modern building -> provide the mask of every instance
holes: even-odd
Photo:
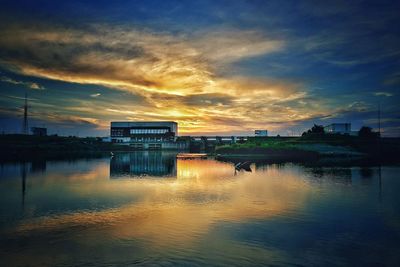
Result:
[[[338,134],[351,134],[351,123],[334,123],[324,127],[324,129],[325,133]]]
[[[111,128],[110,132],[111,138],[111,142],[127,145],[140,149],[149,149],[172,148],[179,148],[180,143],[175,142],[178,135],[178,123],[171,121],[156,121],[154,122],[111,122]]]
[[[266,130],[255,130],[255,136],[258,137],[264,137],[268,136],[268,131]]]
[[[31,127],[31,131],[32,135],[39,136],[47,136],[47,128],[39,127]]]

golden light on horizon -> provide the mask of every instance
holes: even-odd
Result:
[[[108,180],[108,163],[100,164],[97,168],[85,173],[53,178],[49,172],[49,179],[43,186],[49,189],[61,181],[67,187],[68,193],[75,197],[101,194],[97,197],[105,196],[110,197],[124,195],[134,195],[140,197],[135,201],[119,207],[88,212],[76,212],[72,214],[65,214],[49,216],[42,216],[32,220],[28,220],[17,227],[15,234],[22,235],[26,232],[59,231],[65,228],[72,229],[77,228],[77,232],[72,234],[72,238],[79,240],[84,239],[93,231],[100,229],[105,236],[121,239],[139,238],[145,238],[152,241],[152,246],[172,246],[178,242],[183,242],[189,245],[194,242],[199,234],[208,232],[212,225],[221,221],[242,222],[251,219],[264,219],[286,213],[301,207],[306,199],[306,194],[310,189],[310,185],[298,178],[296,172],[287,171],[283,172],[270,168],[264,173],[240,173],[234,177],[234,167],[230,164],[208,160],[177,160],[177,177],[166,179],[124,179]],[[79,227],[86,227],[87,234],[79,235]],[[79,187],[73,186],[70,181],[79,182]]]
[[[111,120],[137,120],[142,121],[173,120],[179,123],[181,133],[202,133],[211,132],[225,134],[240,131],[251,131],[256,128],[280,129],[276,122],[289,123],[306,119],[327,112],[327,107],[314,105],[320,100],[312,100],[302,82],[272,79],[253,76],[227,75],[230,69],[235,74],[234,62],[240,60],[281,51],[285,46],[285,41],[267,36],[256,31],[223,31],[219,30],[203,35],[189,37],[181,36],[172,36],[165,33],[155,33],[129,28],[104,25],[90,25],[96,31],[86,31],[79,29],[65,29],[46,25],[34,31],[15,25],[19,29],[14,31],[6,30],[2,32],[8,38],[0,40],[0,45],[6,47],[16,46],[21,49],[34,50],[37,57],[43,61],[48,62],[48,66],[38,65],[33,61],[13,61],[7,62],[23,74],[82,85],[100,85],[119,95],[105,101],[107,91],[86,102],[75,100],[74,106],[66,107],[59,111],[59,118],[73,112],[68,118],[97,125],[97,129],[106,129]],[[59,69],[53,59],[49,57],[49,51],[56,40],[64,45],[53,52],[65,59],[65,67]],[[307,106],[288,104],[296,107],[286,108],[288,103],[308,98]],[[99,41],[106,51],[82,49],[86,47],[96,46]],[[48,49],[42,49],[41,42],[49,45]],[[81,52],[70,54],[70,48]],[[312,104],[314,109],[307,109]],[[131,98],[137,99],[132,103]]]

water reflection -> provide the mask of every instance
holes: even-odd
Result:
[[[398,168],[382,168],[383,175],[374,166],[367,170],[360,168],[308,167],[292,164],[251,164],[252,172],[240,171],[235,175],[235,164],[208,159],[177,160],[174,153],[153,152],[118,153],[112,158],[72,162],[47,162],[44,168],[30,168],[31,164],[5,166],[1,168],[0,191],[1,204],[0,233],[0,257],[4,266],[42,265],[46,266],[129,265],[134,263],[176,265],[325,265],[329,263],[336,265],[372,265],[376,262],[373,256],[364,256],[363,251],[378,251],[381,257],[395,259],[398,251],[388,249],[399,241],[400,226],[398,213],[400,201],[396,190],[400,188],[400,183],[397,178]],[[378,191],[385,185],[386,206],[377,203]],[[26,211],[21,217],[16,208],[20,205],[21,189]],[[146,179],[113,179],[121,177],[146,177]],[[172,177],[175,179],[159,179],[164,177]],[[325,255],[325,251],[331,251],[331,255]],[[375,235],[369,235],[372,228]],[[68,256],[64,253],[68,246]]]
[[[331,182],[338,183],[346,185],[351,185],[352,183],[352,178],[353,174],[351,169],[349,168],[335,167],[330,167],[314,166],[307,169],[306,172],[310,174],[313,179],[318,180],[328,180]]]
[[[111,158],[110,165],[110,178],[116,178],[139,177],[147,176],[166,177],[175,177],[177,172],[176,169],[176,153],[170,153],[158,151],[136,151],[129,153],[117,153]]]
[[[31,162],[30,171],[31,173],[42,172],[42,173],[46,171],[47,162],[44,160],[35,160]]]
[[[24,163],[22,164],[21,165],[21,171],[22,187],[22,209],[24,210],[26,187],[26,164]]]
[[[374,174],[374,170],[372,168],[368,167],[364,167],[366,166],[360,168],[360,175],[361,177],[366,179],[370,179],[372,178]]]
[[[279,171],[272,168],[262,173],[253,174],[245,172],[241,172],[234,176],[234,166],[228,163],[211,160],[194,159],[194,160],[177,160],[177,175],[175,180],[153,179],[121,180],[110,183],[82,183],[79,187],[71,188],[70,194],[77,196],[88,190],[99,192],[97,198],[105,194],[115,197],[122,194],[136,196],[132,200],[117,208],[87,211],[79,211],[72,213],[44,216],[21,223],[16,230],[18,234],[31,233],[55,233],[69,231],[75,242],[84,242],[87,237],[82,233],[83,229],[101,233],[102,238],[130,240],[145,239],[147,246],[171,248],[178,243],[185,246],[193,246],[199,236],[206,235],[215,223],[226,221],[238,223],[253,219],[262,219],[286,213],[299,208],[303,205],[309,186],[304,180],[300,180],[290,171]]]

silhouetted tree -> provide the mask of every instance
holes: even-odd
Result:
[[[358,136],[364,138],[375,138],[379,136],[379,133],[373,132],[371,127],[370,127],[365,126],[361,127],[358,133]]]
[[[324,131],[324,127],[322,125],[318,125],[314,124],[314,126],[306,132],[304,132],[303,131],[302,136],[306,136],[307,134],[320,135],[321,135],[325,133]]]
[[[314,124],[314,125],[311,129],[311,133],[320,134],[324,134],[324,127],[322,125],[318,125]]]

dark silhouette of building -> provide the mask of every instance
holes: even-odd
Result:
[[[39,136],[47,136],[47,128],[39,127],[31,127],[31,129],[32,135]]]

